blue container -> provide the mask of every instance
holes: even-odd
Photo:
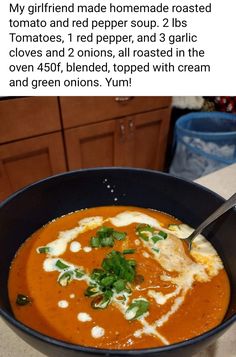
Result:
[[[181,177],[191,179],[193,180],[231,164],[236,163],[236,115],[227,113],[213,112],[208,113],[200,112],[198,113],[191,113],[183,116],[176,122],[175,131],[176,149],[172,163],[170,167],[170,173],[174,174]]]

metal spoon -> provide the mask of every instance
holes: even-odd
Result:
[[[186,238],[187,241],[189,246],[189,250],[191,250],[192,245],[192,241],[210,224],[234,206],[236,205],[236,193],[235,193],[215,211],[203,222],[194,230],[190,236]]]

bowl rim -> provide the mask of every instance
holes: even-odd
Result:
[[[203,341],[216,334],[224,330],[236,321],[236,313],[212,329],[204,333],[189,339],[176,343],[165,346],[128,350],[120,349],[112,349],[98,348],[71,343],[51,337],[31,328],[17,320],[14,316],[4,310],[0,306],[0,316],[12,325],[27,334],[43,342],[68,350],[80,351],[86,353],[92,353],[98,355],[108,355],[133,356],[142,355],[146,353],[152,354],[171,351],[186,347],[190,345],[194,345],[201,341]],[[16,197],[31,188],[49,181],[65,176],[75,175],[81,172],[81,173],[100,171],[106,172],[107,171],[126,171],[141,172],[149,174],[157,174],[165,177],[171,177],[178,180],[195,186],[211,194],[222,201],[226,201],[224,198],[215,192],[193,181],[179,177],[178,176],[155,170],[127,167],[97,167],[95,168],[91,168],[75,170],[58,174],[39,180],[20,189],[15,192],[0,203],[0,209],[4,207],[9,202]]]

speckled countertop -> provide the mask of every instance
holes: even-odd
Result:
[[[0,357],[17,357],[21,356],[34,357],[42,357],[45,356],[32,348],[11,331],[1,318],[0,321]],[[199,183],[218,193],[222,196],[226,198],[230,197],[234,193],[236,192],[236,164],[196,180]],[[233,325],[217,342],[204,351],[198,353],[195,357],[236,357],[236,324]]]

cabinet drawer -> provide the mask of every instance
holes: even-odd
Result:
[[[20,139],[51,132],[56,131],[61,129],[57,97],[29,97],[25,98],[19,98],[0,101],[0,143],[2,143]]]
[[[26,185],[43,178],[62,172],[66,170],[66,165],[64,155],[62,136],[59,132],[29,139],[18,141],[13,143],[0,145],[0,200],[5,198],[12,193]]]
[[[60,97],[60,102],[62,115],[63,125],[65,128],[69,128],[90,123],[94,123],[99,121],[103,121],[107,119],[115,118],[137,113],[168,107],[171,101],[171,97]]]

